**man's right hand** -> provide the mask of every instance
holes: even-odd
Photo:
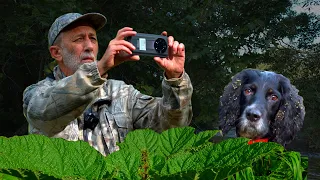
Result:
[[[123,40],[127,37],[136,35],[137,32],[132,29],[133,28],[127,27],[123,27],[125,28],[120,29],[117,34],[115,38],[109,42],[108,48],[106,50],[103,56],[97,64],[100,75],[104,75],[110,69],[126,61],[137,61],[141,58],[137,55],[132,55],[132,51],[136,48],[131,43],[125,40]]]

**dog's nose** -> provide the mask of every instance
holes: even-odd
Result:
[[[250,109],[246,111],[246,115],[247,119],[254,122],[254,121],[258,121],[261,117],[261,112],[259,110],[255,109]]]

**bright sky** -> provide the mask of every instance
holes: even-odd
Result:
[[[298,12],[313,13],[317,15],[320,15],[320,5],[315,5],[304,7],[298,5],[294,5],[293,7],[293,11],[294,9],[297,13]],[[319,43],[320,41],[320,37],[319,37],[315,39],[314,42],[315,43]],[[320,1],[316,2],[319,4],[320,4]]]
[[[298,12],[314,13],[318,15],[320,15],[320,5],[315,5],[304,7],[301,6],[303,5],[295,5],[294,7],[293,5],[293,10],[297,11]],[[320,0],[318,3],[320,4]]]

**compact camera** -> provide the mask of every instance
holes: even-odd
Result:
[[[158,57],[167,57],[168,55],[168,40],[167,36],[151,34],[139,33],[138,32],[135,36],[131,36],[126,38],[126,40],[132,43],[136,48],[133,52],[134,55],[142,55]]]

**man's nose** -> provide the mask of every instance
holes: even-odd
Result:
[[[93,51],[94,47],[94,45],[92,41],[91,42],[90,38],[86,38],[84,45],[84,50],[87,51],[91,51],[89,52]]]

